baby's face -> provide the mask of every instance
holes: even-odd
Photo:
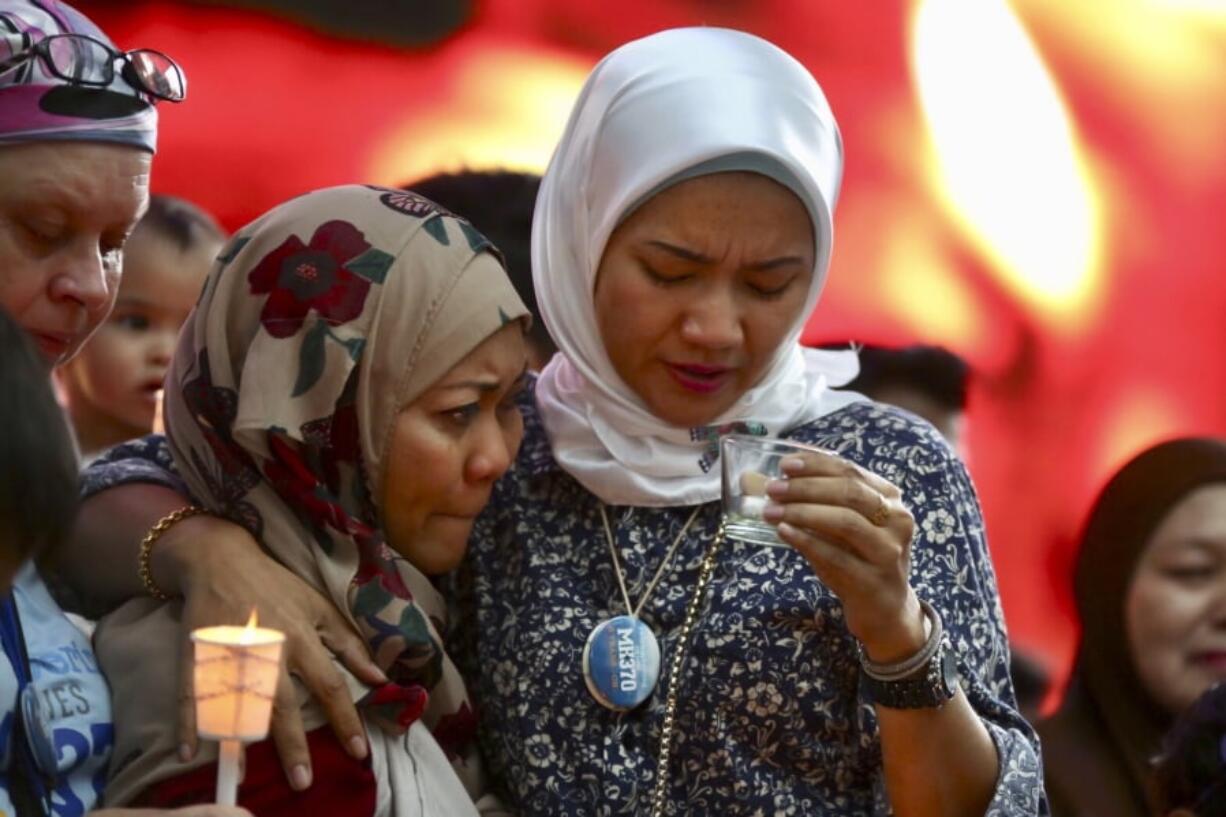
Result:
[[[95,416],[92,425],[108,430],[113,440],[82,440],[83,446],[104,445],[150,432],[153,423],[157,399],[182,326],[198,298],[201,285],[222,244],[213,240],[204,241],[186,250],[154,229],[138,229],[126,246],[124,272],[114,310],[79,355],[64,368],[64,382],[82,438],[88,436],[78,420],[83,411]]]

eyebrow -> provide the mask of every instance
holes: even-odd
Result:
[[[87,208],[81,207],[78,195],[67,189],[64,183],[51,179],[39,179],[27,185],[28,201],[36,202],[45,208],[59,211],[69,221],[80,218],[82,214],[90,212]],[[148,202],[136,218],[122,225],[126,235],[130,236],[148,209]],[[143,174],[143,178],[148,178],[149,174]]]
[[[1201,536],[1190,537],[1177,539],[1172,542],[1173,547],[1183,550],[1189,549],[1208,552],[1217,553],[1223,550],[1226,544],[1219,540]]]
[[[652,239],[645,243],[669,253],[683,260],[694,263],[708,265],[715,263],[715,259],[689,249],[660,240]],[[782,267],[793,265],[805,265],[805,260],[799,256],[789,255],[751,263],[743,266],[742,269],[750,271],[769,271]]]
[[[498,391],[502,384],[502,381],[498,379],[486,380],[468,380],[450,384],[444,384],[439,387],[445,390],[450,390],[473,389],[483,393]],[[525,366],[512,382],[512,385],[521,381],[525,378],[528,368],[526,363]]]
[[[501,384],[501,380],[467,380],[465,381],[442,385],[441,388],[445,390],[451,391],[472,389],[483,393],[487,393],[497,391]]]

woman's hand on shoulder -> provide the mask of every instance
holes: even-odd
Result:
[[[816,575],[841,599],[847,626],[874,661],[888,663],[904,659],[918,651],[925,642],[924,615],[909,581],[911,545],[916,523],[903,503],[901,490],[891,482],[834,453],[812,451],[788,457],[781,465],[786,478],[772,481],[767,488],[771,501],[764,518],[778,525],[780,537],[798,550],[810,563]]]
[[[297,675],[322,706],[336,735],[354,758],[364,758],[368,750],[364,729],[343,677],[331,660],[332,653],[361,681],[374,685],[387,680],[371,659],[366,646],[331,601],[263,552],[248,531],[226,519],[200,514],[175,524],[162,536],[153,552],[153,576],[166,591],[183,595],[184,602],[181,626],[179,724],[180,757],[185,760],[195,755],[197,742],[192,681],[191,631],[197,627],[244,623],[253,609],[258,611],[259,624],[285,632],[285,665],[275,698],[270,731],[291,787],[304,790],[311,782],[311,761],[298,703],[289,674]],[[163,584],[162,576],[174,580]]]

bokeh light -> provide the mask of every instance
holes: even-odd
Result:
[[[1070,117],[1053,80],[1015,15],[1002,0],[926,0],[918,5],[914,25],[914,71],[935,154],[934,192],[967,230],[1012,291],[1057,329],[1085,328],[1101,276],[1098,208],[1086,164],[1081,158]]]

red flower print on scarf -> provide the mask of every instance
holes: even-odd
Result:
[[[354,319],[361,313],[371,283],[368,279],[348,268],[349,263],[358,259],[371,248],[360,231],[347,222],[334,219],[319,226],[306,246],[296,235],[292,235],[262,259],[251,271],[248,278],[253,294],[269,294],[261,315],[261,322],[270,335],[279,338],[291,337],[299,331],[307,314],[312,309],[334,326]]]
[[[392,731],[403,732],[421,717],[428,703],[429,697],[427,690],[423,686],[415,684],[405,686],[389,683],[372,689],[358,702],[376,721],[386,724]]]
[[[466,701],[456,712],[441,716],[432,731],[435,738],[450,761],[459,757],[465,747],[472,743],[476,736],[478,723],[476,714]]]
[[[385,546],[382,541],[372,542],[360,548],[358,569],[353,580],[356,586],[366,586],[375,581],[381,590],[401,599],[411,600],[413,595],[392,563],[392,556],[383,556],[379,550]]]
[[[341,464],[361,465],[361,455],[356,398],[359,371],[355,368],[351,374],[340,397],[337,401],[332,415],[304,423],[299,430],[305,443],[320,450],[325,463],[326,478],[334,486],[340,480],[335,474]]]
[[[375,531],[368,525],[348,514],[318,475],[314,473],[295,448],[275,430],[268,434],[268,445],[271,458],[265,462],[263,470],[266,478],[289,507],[301,518],[319,531],[329,528],[341,533],[353,536],[359,547],[375,539]]]
[[[259,481],[259,471],[249,455],[233,439],[232,428],[237,412],[238,395],[234,390],[216,386],[212,382],[209,360],[206,349],[201,349],[196,362],[196,375],[185,382],[182,393],[185,405],[216,460],[216,468],[204,462],[197,450],[191,450],[190,456],[198,473],[203,477],[211,495],[221,502],[224,512],[258,537],[262,529],[262,519],[254,506],[243,499]]]

